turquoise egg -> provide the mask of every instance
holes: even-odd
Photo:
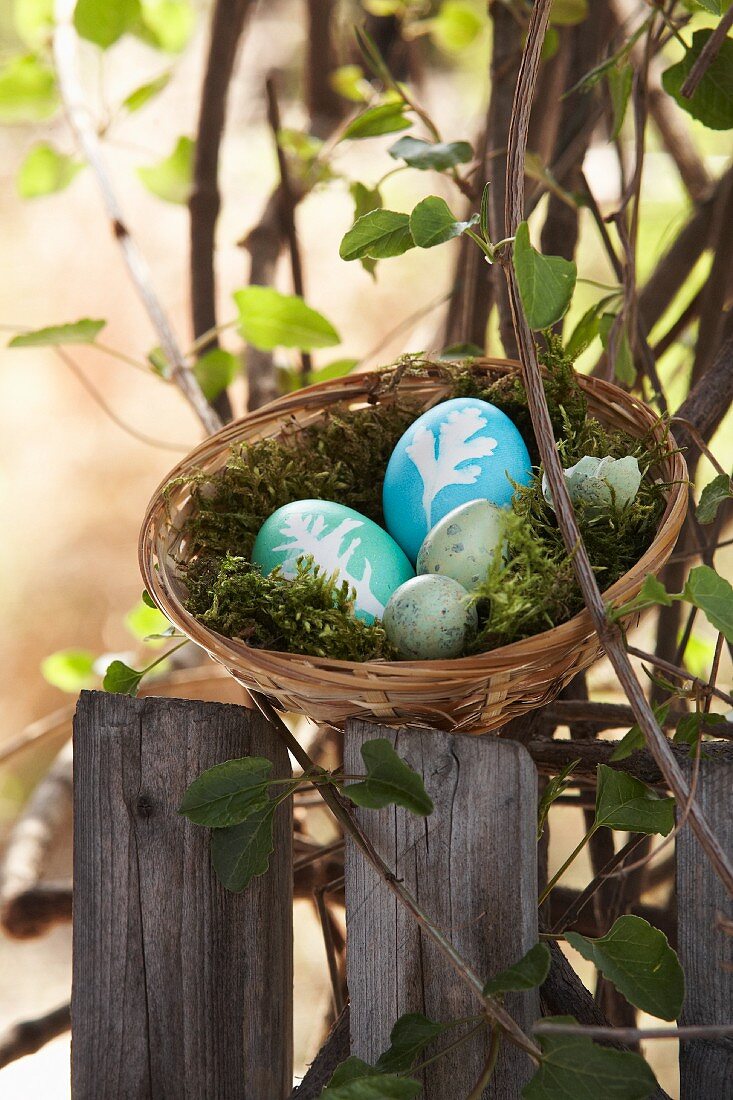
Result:
[[[407,581],[394,592],[387,605],[383,619],[383,625],[388,639],[404,657],[417,660],[454,658],[461,654],[468,638],[477,629],[477,612],[468,592],[453,579],[435,574],[426,574]]]
[[[383,507],[387,529],[413,563],[428,532],[449,512],[472,500],[487,500],[500,507],[509,507],[514,491],[512,483],[527,484],[533,475],[529,453],[518,429],[502,411],[489,403],[475,398],[457,398],[439,404],[418,418],[399,440],[388,463],[383,488]]]
[[[279,566],[286,579],[296,576],[298,559],[309,557],[328,574],[338,572],[339,581],[347,581],[356,592],[355,615],[368,623],[382,617],[389,598],[398,587],[414,575],[414,570],[402,551],[389,534],[372,521],[355,510],[334,502],[310,499],[293,502],[280,508],[267,519],[258,532],[251,559],[266,575]]]
[[[426,537],[418,553],[416,570],[418,574],[440,574],[456,581],[469,591],[477,587],[486,577],[488,569],[497,553],[502,553],[505,539],[504,510],[486,500],[474,500],[451,511],[433,527]]]

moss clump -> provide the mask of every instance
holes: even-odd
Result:
[[[308,559],[298,562],[296,578],[284,579],[278,569],[266,577],[244,558],[227,554],[220,561],[211,560],[208,567],[189,575],[189,608],[203,624],[224,635],[241,639],[254,647],[359,662],[396,656],[379,622],[370,626],[353,616],[353,595],[348,586],[325,574]]]

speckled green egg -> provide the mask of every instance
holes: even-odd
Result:
[[[477,627],[477,612],[469,594],[456,580],[436,574],[425,574],[404,582],[391,596],[384,612],[383,625],[389,640],[404,657],[417,660],[450,658],[460,656],[468,637]]]
[[[432,528],[426,537],[418,553],[416,570],[418,574],[437,574],[453,579],[470,592],[485,579],[488,569],[497,553],[502,553],[505,540],[504,518],[506,511],[487,500],[475,500],[462,505],[450,512]]]

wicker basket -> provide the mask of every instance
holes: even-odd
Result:
[[[318,384],[277,400],[231,424],[207,440],[180,462],[156,491],[144,518],[139,547],[141,569],[146,586],[158,606],[181,631],[218,661],[246,688],[264,693],[282,708],[340,727],[353,716],[395,725],[410,723],[480,734],[490,732],[517,716],[551,701],[575,675],[592,664],[603,652],[587,610],[550,631],[483,654],[446,661],[352,662],[258,649],[208,630],[184,609],[185,587],[177,574],[174,557],[185,558],[185,548],[177,532],[192,502],[186,485],[176,486],[164,499],[163,490],[173,479],[200,469],[212,474],[226,464],[232,444],[288,434],[318,422],[326,411],[407,400],[423,411],[449,395],[444,378],[429,371],[422,377],[392,375],[393,385],[385,385],[379,373],[364,373]],[[686,467],[680,453],[666,458],[659,476],[671,484],[667,505],[654,542],[639,561],[605,593],[605,599],[618,605],[634,597],[647,574],[659,572],[674,547],[687,508]],[[620,388],[600,380],[578,376],[591,413],[608,426],[640,438],[651,429],[661,435],[663,429],[653,411]],[[473,367],[489,382],[518,368],[508,360],[486,360]]]

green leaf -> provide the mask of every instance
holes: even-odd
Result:
[[[214,348],[197,360],[193,368],[195,376],[207,400],[212,401],[222,393],[236,378],[240,369],[240,362],[236,356],[222,348]]]
[[[631,600],[609,611],[609,616],[612,621],[617,621],[629,614],[655,605],[671,606],[677,597],[672,594],[668,593],[663,583],[652,574],[647,574],[638,594]]]
[[[568,778],[576,766],[581,762],[580,758],[569,762],[557,776],[552,778],[547,781],[538,806],[538,821],[537,840],[541,839],[551,806],[568,787]]]
[[[484,349],[470,342],[453,344],[443,349],[438,356],[438,361],[459,361],[468,358],[482,357],[484,354]]]
[[[347,261],[367,257],[375,259],[387,258],[400,255],[412,248],[414,244],[410,230],[410,220],[407,214],[380,209],[369,212],[360,217],[342,239],[339,251],[340,257]]]
[[[605,936],[595,939],[589,938],[574,932],[566,932],[566,939],[584,958],[592,962],[632,1005],[660,1019],[671,1021],[679,1017],[684,997],[684,975],[677,956],[663,933],[638,916],[626,915],[619,917]]]
[[[730,5],[730,0],[697,0],[697,2],[701,7],[714,16],[721,16],[727,9]]]
[[[611,134],[611,139],[615,140],[619,135],[625,118],[633,82],[633,66],[627,62],[619,68],[615,66],[608,71],[607,77],[612,108],[612,116],[613,122]]]
[[[553,0],[550,15],[550,23],[556,26],[570,26],[583,22],[588,16],[588,0]]]
[[[30,199],[44,196],[66,189],[84,165],[70,157],[57,151],[51,145],[42,142],[36,145],[29,151],[20,168],[17,179],[17,189],[21,198]]]
[[[50,38],[54,23],[54,0],[14,0],[13,7],[13,17],[15,29],[18,35],[28,47],[35,50],[47,44]]]
[[[486,26],[486,20],[472,4],[461,0],[445,0],[435,17],[429,21],[429,28],[432,39],[439,48],[448,53],[459,53],[474,44]]]
[[[626,758],[635,751],[644,747],[645,741],[644,736],[638,724],[634,724],[618,744],[610,758],[611,762],[617,762]],[[655,717],[661,727],[667,717],[670,707],[670,703],[662,703],[654,708]]]
[[[676,744],[689,744],[691,751],[696,749],[702,732],[711,732],[708,728],[726,723],[725,715],[720,714],[699,712],[695,711],[682,716],[679,720],[673,739]]]
[[[110,693],[126,694],[133,696],[137,695],[140,683],[145,673],[145,670],[140,671],[132,669],[121,660],[114,660],[109,665],[104,676],[102,685],[104,690]]]
[[[354,222],[358,221],[362,216],[374,210],[381,208],[383,204],[379,187],[369,188],[362,183],[357,181],[351,184],[349,189],[354,202]],[[360,262],[363,268],[374,277],[377,261],[370,257],[360,257]]]
[[[321,1094],[321,1100],[411,1100],[422,1092],[422,1085],[414,1079],[383,1074],[378,1074],[354,1079],[347,1083],[335,1087],[330,1085]]]
[[[390,1034],[390,1047],[378,1058],[375,1069],[383,1073],[392,1073],[405,1072],[410,1070],[416,1058],[424,1049],[430,1043],[446,1030],[451,1025],[432,1021],[421,1013],[412,1013],[401,1016],[396,1022]]]
[[[619,381],[632,387],[636,380],[637,371],[633,361],[633,357],[626,327],[625,324],[621,330],[615,349],[615,356],[613,365],[615,376]]]
[[[702,610],[709,622],[724,635],[726,641],[733,642],[733,587],[727,579],[721,576],[713,569],[702,564],[691,571],[684,587],[683,598]]]
[[[411,167],[422,170],[434,169],[440,172],[468,162],[473,158],[473,150],[470,144],[464,141],[433,143],[406,135],[393,144],[387,151],[392,158],[404,160]]]
[[[435,196],[429,196],[420,202],[411,213],[409,220],[409,227],[415,244],[421,248],[428,249],[462,235],[465,231],[478,223],[480,215],[475,215],[468,221],[461,221],[457,219],[443,199]]]
[[[136,88],[123,100],[122,105],[128,112],[133,113],[139,110],[166,88],[170,81],[172,73],[168,71],[151,81],[145,83]]]
[[[508,968],[486,983],[483,990],[484,994],[502,994],[509,991],[522,991],[531,989],[542,984],[545,980],[549,971],[551,960],[549,948],[543,943],[538,943],[529,950],[520,961]]]
[[[412,122],[404,116],[409,107],[401,100],[392,101],[368,108],[356,117],[346,128],[343,135],[343,139],[359,139],[386,134],[410,128]]]
[[[174,54],[179,53],[184,49],[190,39],[196,24],[196,12],[189,0],[141,0],[141,24],[136,33],[148,43],[165,52]]]
[[[144,589],[141,596],[141,600],[143,604],[149,608],[156,609],[157,605],[147,590]]]
[[[337,1066],[329,1082],[329,1088],[340,1086],[362,1078],[379,1075],[380,1071],[366,1063],[361,1059],[355,1056],[351,1056]]]
[[[720,474],[704,487],[701,493],[697,509],[697,518],[701,524],[710,524],[715,520],[720,506],[724,501],[733,497],[733,485],[730,478],[724,474]]]
[[[168,619],[155,605],[151,606],[141,600],[131,611],[126,614],[124,621],[127,628],[138,641],[145,641],[152,635],[157,635],[167,630],[171,625]]]
[[[601,764],[597,770],[597,789],[595,826],[641,833],[667,835],[674,826],[674,798],[658,798],[645,784],[630,775]]]
[[[86,345],[93,344],[98,334],[106,325],[107,321],[84,318],[76,322],[50,326],[29,332],[22,333],[12,338],[8,345],[11,348],[20,348],[67,345]]]
[[[95,655],[89,651],[78,649],[66,649],[51,654],[44,659],[41,664],[41,673],[47,682],[65,692],[75,693],[95,685],[97,678],[94,669]]]
[[[170,203],[185,205],[189,199],[192,185],[195,144],[190,138],[182,136],[178,140],[171,154],[150,167],[138,167],[137,175],[148,190],[162,200]]]
[[[370,86],[364,75],[364,70],[357,64],[346,64],[335,69],[329,79],[330,86],[342,97],[352,102],[363,103],[369,96]]]
[[[360,750],[367,770],[367,777],[362,781],[350,784],[344,788],[351,801],[362,807],[379,809],[392,804],[400,806],[419,816],[426,816],[433,812],[433,804],[424,787],[422,778],[399,757],[388,739],[380,738],[365,742]]]
[[[273,819],[277,805],[273,800],[266,807],[253,813],[242,823],[224,828],[216,828],[211,835],[212,862],[215,872],[226,889],[232,892],[242,892],[253,878],[265,873],[269,866],[269,857],[274,848],[273,833]]]
[[[318,369],[313,378],[313,382],[321,382],[341,378],[351,373],[359,364],[360,360],[352,358],[344,358],[333,362]]]
[[[705,72],[694,94],[689,99],[682,96],[681,89],[701,51],[713,33],[711,29],[694,31],[692,45],[686,52],[681,61],[667,69],[662,76],[663,87],[682,108],[708,128],[716,130],[725,130],[733,127],[733,38],[726,36],[718,53]]]
[[[246,341],[261,350],[271,350],[278,346],[293,347],[303,350],[333,346],[340,342],[339,334],[325,317],[307,305],[301,297],[285,295],[271,288],[252,286],[236,292],[233,296],[239,311],[239,329]]]
[[[484,186],[482,193],[479,220],[479,225],[482,236],[487,243],[491,241],[490,228],[490,184],[488,181]]]
[[[178,811],[194,823],[216,829],[235,825],[244,821],[253,813],[266,809],[268,804],[268,781],[273,762],[263,757],[243,757],[224,762],[205,771],[188,787]]]
[[[521,223],[517,229],[513,253],[513,263],[523,307],[530,328],[536,331],[547,328],[563,317],[569,306],[574,290],[577,272],[575,263],[556,256],[544,256],[531,245],[527,221]]]
[[[541,61],[547,61],[556,55],[559,48],[560,40],[559,33],[556,28],[552,26],[548,26],[544,38],[541,49],[540,57]]]
[[[658,1086],[652,1070],[639,1054],[599,1046],[582,1035],[538,1035],[543,1054],[542,1062],[535,1075],[522,1091],[523,1100],[645,1100]],[[575,1023],[574,1017],[548,1017],[544,1022]]]
[[[73,18],[75,29],[81,37],[92,42],[101,48],[106,49],[115,43],[126,33],[134,29],[141,16],[140,0],[77,0]]]
[[[599,333],[600,313],[600,303],[591,306],[582,316],[573,330],[565,346],[565,351],[568,357],[574,361],[587,349]]]
[[[24,55],[12,58],[0,67],[0,124],[21,123],[42,121],[53,115],[58,105],[58,98],[54,73],[51,68],[34,55]]]

